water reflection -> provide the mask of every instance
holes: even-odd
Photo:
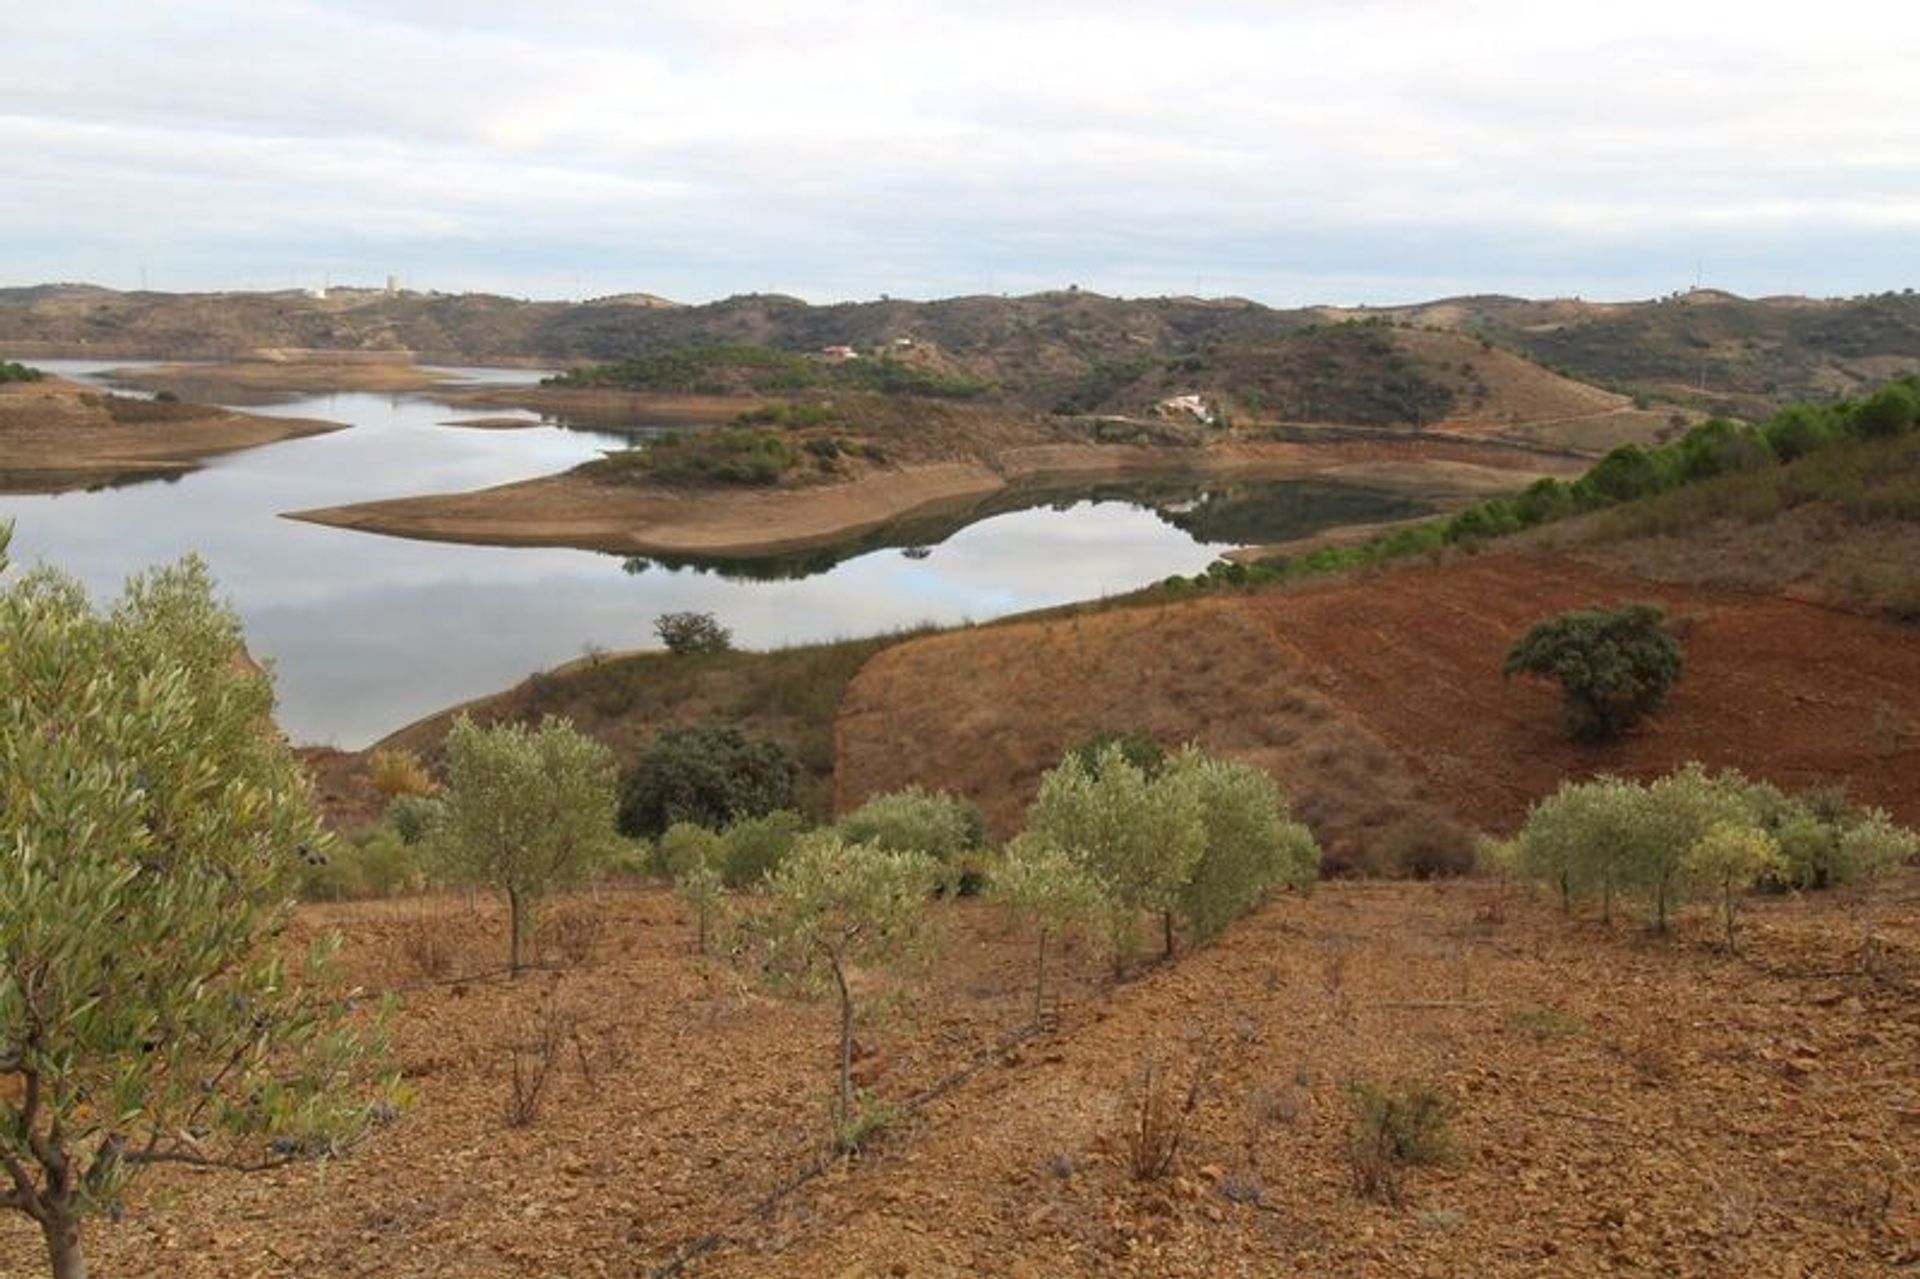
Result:
[[[493,691],[596,646],[616,650],[652,644],[651,619],[672,610],[713,611],[744,645],[759,647],[859,635],[927,621],[953,623],[1129,590],[1172,574],[1199,572],[1217,553],[1216,536],[1240,523],[1206,516],[1238,510],[1249,498],[1241,486],[1167,487],[1156,496],[1130,491],[1021,494],[881,531],[860,543],[795,564],[703,566],[710,571],[626,571],[620,558],[572,550],[481,547],[394,539],[289,521],[280,512],[411,494],[467,490],[558,471],[628,442],[629,432],[536,426],[512,431],[443,426],[451,418],[499,416],[498,411],[458,410],[417,396],[343,393],[302,398],[258,411],[349,422],[351,429],[238,453],[170,481],[47,496],[0,496],[0,518],[17,521],[13,553],[17,565],[43,559],[77,575],[98,595],[113,594],[129,572],[194,551],[201,553],[244,619],[251,647],[276,666],[283,724],[298,739],[358,746],[435,709]]]

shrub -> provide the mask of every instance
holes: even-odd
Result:
[[[1474,869],[1478,847],[1476,837],[1464,827],[1437,815],[1404,818],[1389,825],[1373,838],[1362,860],[1370,874],[1426,879],[1466,875]]]
[[[375,825],[333,842],[326,852],[302,860],[295,891],[302,899],[314,901],[337,901],[382,898],[422,886],[423,870],[419,857],[393,830]]]
[[[719,624],[713,614],[687,611],[662,614],[654,622],[655,633],[669,652],[678,655],[724,653],[732,650],[731,632]]]
[[[41,380],[45,374],[40,370],[17,362],[0,361],[0,383],[15,382],[32,382]]]
[[[697,954],[707,954],[711,921],[724,899],[724,882],[720,868],[714,860],[693,861],[678,871],[673,878],[674,889],[695,912]]]
[[[420,758],[410,750],[375,749],[368,758],[367,775],[370,785],[387,801],[405,795],[428,795],[435,789],[434,782]]]
[[[1655,605],[1630,604],[1615,607],[1570,611],[1535,626],[1508,652],[1503,669],[1507,676],[1524,673],[1552,679],[1561,685],[1569,733],[1578,741],[1608,740],[1659,708],[1682,673],[1683,661],[1680,645],[1667,628],[1663,611]]]
[[[1457,1151],[1453,1145],[1452,1103],[1429,1083],[1410,1083],[1401,1089],[1383,1089],[1369,1083],[1360,1083],[1353,1089],[1360,1137],[1374,1141],[1398,1164],[1452,1164]]]
[[[723,860],[723,841],[717,833],[691,822],[679,822],[667,829],[654,844],[655,857],[653,867],[654,872],[670,881],[698,865],[719,865]]]
[[[724,886],[736,890],[757,887],[785,861],[806,828],[806,820],[790,809],[777,811],[742,819],[728,826],[721,836],[720,869]]]
[[[662,436],[643,446],[610,454],[579,467],[579,474],[612,483],[639,477],[667,485],[702,487],[718,485],[773,486],[799,460],[799,451],[779,434],[765,430],[733,427]]]
[[[1159,1070],[1149,1061],[1133,1099],[1131,1119],[1125,1134],[1128,1170],[1136,1181],[1157,1182],[1169,1176],[1177,1166],[1186,1128],[1202,1097],[1205,1080],[1204,1066],[1196,1065],[1186,1089],[1177,1089],[1168,1072]]]
[[[445,801],[430,795],[404,792],[392,798],[385,808],[385,821],[404,845],[413,846],[423,843],[446,814]]]
[[[543,953],[550,950],[558,954],[566,966],[576,968],[588,963],[606,932],[606,919],[599,907],[591,901],[569,901],[545,913],[539,923],[537,934],[540,949]]]
[[[968,864],[969,855],[977,852],[985,842],[984,818],[976,803],[942,792],[929,793],[917,786],[873,797],[835,824],[837,831],[850,842],[870,843],[894,852],[914,851],[927,855],[943,867],[950,882],[964,894],[978,890],[978,868]]]
[[[656,734],[623,782],[619,818],[621,831],[632,836],[652,836],[679,822],[691,822],[718,829],[737,819],[794,806],[798,764],[781,744],[766,739],[749,737],[736,727],[717,723],[666,727]]]
[[[1920,395],[1904,383],[1894,383],[1881,389],[1859,406],[1851,419],[1856,434],[1866,437],[1881,437],[1905,434],[1913,431],[1920,422]]]

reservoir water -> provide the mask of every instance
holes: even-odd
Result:
[[[676,609],[713,612],[743,647],[761,648],[865,634],[925,622],[958,623],[1130,590],[1174,574],[1198,572],[1228,545],[1302,535],[1318,528],[1419,513],[1409,500],[1346,486],[1299,482],[1171,484],[1038,495],[997,504],[1040,503],[870,538],[837,554],[726,569],[648,564],[593,552],[421,542],[317,526],[280,518],[287,511],[382,498],[477,488],[564,470],[643,434],[542,425],[520,430],[462,429],[446,422],[501,413],[460,411],[417,395],[345,393],[291,399],[248,411],[339,421],[351,429],[228,455],[179,478],[49,496],[0,496],[0,519],[16,523],[11,554],[16,568],[43,561],[77,576],[101,599],[141,568],[197,551],[241,616],[252,652],[274,667],[282,724],[295,740],[356,748],[437,709],[500,689],[594,647],[617,650],[651,645],[653,618]],[[39,360],[43,368],[92,381],[104,366]],[[519,371],[458,370],[466,379],[531,380]]]

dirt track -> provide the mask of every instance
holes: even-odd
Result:
[[[1907,822],[1920,821],[1920,635],[1910,628],[1775,597],[1653,584],[1579,563],[1490,556],[1299,589],[951,633],[882,652],[850,686],[836,734],[840,805],[917,780],[979,797],[1004,829],[1012,829],[1041,772],[1067,746],[1101,729],[1145,728],[1171,743],[1192,738],[1270,769],[1298,796],[1339,808],[1339,834],[1386,824],[1395,799],[1428,801],[1483,829],[1509,829],[1563,777],[1610,770],[1644,777],[1692,759],[1745,770],[1791,787],[1850,779],[1855,797],[1888,807]],[[1579,748],[1564,740],[1555,688],[1500,677],[1504,652],[1531,623],[1568,607],[1634,599],[1660,601],[1686,631],[1687,671],[1664,713],[1617,745]]]

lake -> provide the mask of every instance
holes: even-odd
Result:
[[[671,610],[713,612],[743,647],[761,648],[862,635],[923,622],[960,623],[1131,590],[1171,575],[1197,573],[1229,546],[1301,535],[1330,526],[1420,513],[1410,500],[1349,486],[1297,481],[1131,485],[1005,495],[967,514],[876,533],[834,553],[727,567],[651,564],[593,552],[419,542],[282,520],[281,512],[390,497],[478,488],[560,471],[646,434],[544,425],[516,431],[451,428],[444,422],[503,414],[453,409],[417,395],[346,393],[294,398],[248,411],[343,421],[352,429],[229,455],[181,477],[52,496],[0,496],[0,520],[13,519],[15,568],[43,560],[79,577],[99,598],[113,595],[130,572],[197,551],[243,619],[251,651],[275,669],[282,724],[295,740],[358,748],[430,712],[495,691],[595,648],[617,650],[653,645],[652,619]],[[46,369],[93,382],[107,365],[38,360]],[[462,379],[527,382],[537,373],[460,369]]]

